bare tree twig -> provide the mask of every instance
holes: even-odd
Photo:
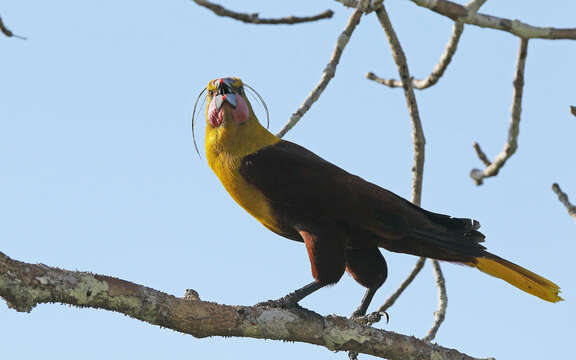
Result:
[[[315,16],[303,17],[290,16],[281,18],[260,18],[258,13],[254,13],[250,14],[237,12],[227,9],[224,7],[205,0],[192,0],[197,4],[209,9],[219,16],[228,17],[247,23],[254,24],[292,24],[317,21],[318,20],[330,18],[333,16],[333,11],[327,10]]]
[[[423,339],[425,341],[431,342],[435,337],[440,326],[445,318],[448,300],[446,290],[445,279],[438,261],[436,260],[432,260],[433,267],[436,281],[438,289],[439,305],[438,310],[434,313],[435,320],[433,325],[427,334]]]
[[[474,142],[473,144],[473,148],[474,148],[479,158],[484,164],[486,166],[490,166],[491,164],[491,162],[480,146],[477,142]]]
[[[414,267],[408,276],[402,283],[399,287],[384,303],[379,309],[378,312],[384,312],[393,305],[398,298],[404,291],[412,282],[416,277],[422,269],[426,261],[426,258],[422,257],[415,263]]]
[[[397,36],[394,30],[384,5],[375,10],[381,24],[385,31],[392,50],[393,57],[397,65],[400,77],[404,91],[413,127],[414,160],[413,173],[412,200],[416,205],[420,205],[421,201],[425,144],[425,139],[418,111],[417,103],[412,85],[412,79],[409,72],[407,61]],[[447,298],[444,278],[439,263],[433,260],[433,264],[440,295],[439,308],[436,313],[434,324],[426,337],[429,341],[434,338],[445,317],[447,302]]]
[[[323,72],[319,82],[302,104],[278,133],[277,136],[282,137],[293,128],[293,127],[318,99],[327,86],[331,79],[335,76],[335,72],[343,51],[347,44],[354,30],[359,23],[363,12],[357,8],[352,13],[344,30],[338,38],[337,42],[330,59]]]
[[[408,109],[413,128],[412,137],[414,149],[414,158],[412,190],[412,203],[420,205],[421,199],[424,163],[425,140],[416,100],[412,85],[411,78],[405,55],[385,9],[383,5],[375,11],[381,24],[385,31],[392,50],[393,57],[396,63],[404,91]]]
[[[413,88],[422,90],[435,85],[444,74],[452,59],[457,49],[464,27],[463,22],[459,20],[454,23],[451,37],[439,61],[432,71],[426,79],[413,79],[412,84]],[[366,75],[367,78],[376,82],[393,88],[402,86],[401,81],[394,79],[386,79],[379,77],[372,72],[368,72]],[[486,0],[474,0],[469,3],[466,6],[469,18],[475,15],[479,8],[484,4]]]
[[[302,308],[284,309],[276,308],[222,305],[198,300],[193,296],[187,299],[175,297],[153,289],[116,278],[84,272],[63,270],[40,264],[30,264],[14,260],[0,252],[0,295],[14,310],[30,312],[38,303],[58,303],[116,311],[151,324],[158,325],[201,338],[212,336],[234,336],[303,342],[323,346],[334,351],[350,350],[389,359],[446,359],[473,360],[474,358],[454,350],[430,344],[415,338],[365,326],[342,317],[334,316],[323,316]]]
[[[573,115],[576,116],[576,106],[570,106],[570,110]]]
[[[376,14],[387,36],[392,51],[393,57],[396,63],[404,91],[407,104],[412,123],[413,130],[412,135],[414,150],[414,164],[412,169],[413,173],[412,190],[412,202],[420,206],[421,200],[425,144],[425,139],[418,110],[417,104],[405,55],[385,8],[383,4],[376,10]],[[387,300],[379,309],[377,313],[383,313],[390,307],[409,285],[421,270],[426,260],[425,258],[420,258],[412,271],[397,290]],[[375,317],[372,323],[380,319],[380,317]]]
[[[520,44],[516,68],[515,78],[513,83],[514,87],[511,122],[508,134],[508,140],[502,152],[497,155],[494,161],[483,170],[475,169],[471,171],[470,175],[477,185],[481,185],[484,178],[496,176],[509,158],[514,154],[518,146],[518,142],[519,128],[521,116],[524,81],[525,64],[527,56],[528,39],[520,39]],[[485,154],[477,143],[474,147],[481,160],[485,163],[486,157],[482,158],[481,154]]]
[[[552,188],[553,192],[557,195],[559,200],[566,208],[570,216],[572,216],[576,221],[576,206],[570,203],[569,199],[566,193],[565,194],[557,183],[553,183]]]
[[[435,67],[426,79],[412,79],[412,85],[414,89],[422,90],[435,85],[442,76],[450,63],[454,54],[456,51],[464,27],[462,23],[456,22],[453,26],[453,31],[451,37],[441,58]],[[368,72],[366,76],[367,79],[372,80],[383,85],[393,88],[402,86],[402,82],[396,79],[386,79],[378,76],[372,72]]]
[[[527,24],[517,20],[512,20],[484,14],[477,14],[471,18],[467,18],[467,11],[465,6],[446,0],[410,0],[419,6],[427,8],[433,11],[450,18],[455,21],[461,21],[467,24],[504,31],[525,39],[537,38],[544,39],[576,39],[576,28],[564,28],[538,27]]]
[[[0,32],[1,32],[7,37],[14,37],[19,39],[26,40],[26,38],[15,34],[10,30],[6,27],[1,17],[0,18]]]

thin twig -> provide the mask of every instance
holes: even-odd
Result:
[[[375,10],[378,18],[387,36],[392,52],[393,57],[396,63],[400,77],[403,81],[403,86],[408,108],[412,123],[413,130],[412,135],[414,150],[414,159],[412,187],[412,202],[419,205],[421,200],[425,142],[416,100],[411,84],[411,79],[405,55],[383,4],[382,6]],[[382,314],[391,306],[410,284],[421,270],[427,258],[422,257],[416,263],[413,270],[400,286],[386,301],[379,309],[377,313]],[[381,318],[377,315],[371,323],[377,321]]]
[[[570,106],[570,110],[573,115],[576,116],[576,106]]]
[[[420,205],[421,201],[422,186],[424,165],[425,139],[419,114],[415,95],[412,87],[411,78],[405,55],[385,9],[384,4],[375,11],[379,20],[386,33],[392,52],[393,57],[396,63],[404,91],[408,109],[412,124],[412,137],[414,149],[414,165],[412,169],[413,174],[412,189],[412,202],[417,205]]]
[[[324,11],[324,12],[314,16],[302,17],[291,16],[279,18],[260,18],[258,13],[243,13],[237,12],[227,9],[224,7],[205,0],[192,0],[197,4],[209,9],[219,16],[228,17],[247,23],[254,24],[292,24],[316,21],[318,20],[330,18],[333,16],[333,11],[329,10]]]
[[[491,164],[491,162],[480,146],[477,142],[474,142],[473,144],[473,148],[474,148],[479,158],[485,165],[486,166],[490,166]]]
[[[448,300],[447,297],[445,281],[439,262],[436,260],[432,260],[432,265],[434,270],[435,278],[438,290],[438,294],[439,302],[438,310],[434,314],[435,320],[432,327],[427,334],[423,339],[425,341],[431,342],[436,336],[438,330],[445,318]]]
[[[435,67],[426,79],[412,79],[412,85],[414,89],[422,90],[435,85],[442,76],[450,63],[455,52],[464,28],[463,24],[459,22],[455,22],[453,26],[453,31],[451,37],[441,58]],[[402,86],[402,82],[396,79],[387,79],[379,77],[372,72],[368,72],[366,75],[367,78],[383,85],[393,88]]]
[[[425,139],[418,111],[417,104],[407,63],[407,61],[398,38],[394,30],[384,5],[383,5],[375,11],[379,20],[385,31],[392,50],[393,57],[397,65],[405,95],[413,127],[414,161],[413,172],[412,195],[412,202],[419,206],[421,202],[425,145]],[[436,261],[434,264],[438,288],[441,295],[436,318],[432,328],[427,336],[433,338],[444,320],[446,309],[447,299],[444,279],[439,265]]]
[[[339,316],[322,316],[309,310],[298,308],[285,309],[260,306],[230,306],[200,300],[192,289],[187,292],[191,296],[180,298],[138,284],[107,276],[77,271],[70,271],[39,264],[30,264],[14,260],[0,252],[0,297],[6,300],[8,306],[18,311],[30,312],[36,305],[46,303],[57,303],[115,311],[145,322],[202,338],[210,336],[245,337],[301,342],[322,346],[334,351],[355,351],[393,360],[407,359],[422,360],[432,359],[461,360],[475,359],[456,350],[449,349],[408,336],[366,326]]]
[[[384,303],[378,310],[378,312],[382,313],[386,312],[388,308],[390,308],[404,291],[412,282],[416,277],[422,269],[427,259],[421,256],[415,264],[413,269],[407,277],[398,288]]]
[[[566,193],[565,194],[557,183],[552,184],[552,189],[557,195],[559,200],[566,208],[570,216],[572,216],[576,221],[576,206],[570,203],[569,199]]]
[[[490,28],[511,33],[521,38],[529,39],[533,38],[550,39],[576,39],[576,28],[564,28],[538,27],[527,24],[517,20],[512,20],[484,14],[477,14],[471,18],[467,18],[467,11],[465,6],[446,0],[410,0],[418,5],[429,9],[440,14],[450,18],[455,21],[461,21],[467,24],[470,24],[486,28]]]
[[[449,41],[439,61],[432,71],[426,79],[413,79],[412,84],[413,88],[422,90],[435,85],[444,74],[452,59],[457,49],[464,27],[463,22],[459,20],[454,23],[452,33]],[[386,79],[379,77],[372,72],[368,72],[366,75],[367,78],[381,84],[393,88],[402,86],[402,82],[395,79]],[[469,18],[475,15],[479,8],[484,4],[486,0],[473,0],[466,5]]]
[[[517,149],[518,145],[519,127],[521,116],[525,66],[527,55],[528,39],[520,39],[520,43],[518,57],[517,61],[515,78],[513,83],[514,87],[511,122],[508,134],[508,140],[504,148],[501,153],[497,155],[494,161],[486,167],[483,171],[479,169],[473,169],[470,174],[477,185],[481,185],[484,178],[496,176],[509,158],[514,154]],[[477,143],[474,147],[477,153],[484,163],[484,159],[479,155],[484,153]]]
[[[330,59],[323,72],[320,81],[298,109],[292,115],[288,121],[278,133],[277,136],[282,137],[294,126],[318,99],[328,84],[330,80],[334,77],[336,69],[344,49],[346,46],[354,30],[360,21],[361,17],[363,14],[361,10],[356,9],[352,13],[344,30],[338,38],[337,42]]]
[[[1,32],[7,37],[12,37],[24,40],[26,40],[26,38],[13,33],[13,32],[6,27],[1,17],[0,18],[0,32]]]

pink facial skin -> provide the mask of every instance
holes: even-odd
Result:
[[[237,94],[236,99],[237,105],[233,112],[234,119],[237,123],[242,124],[246,122],[248,118],[249,114],[249,112],[248,107],[243,97]]]
[[[208,117],[210,125],[214,128],[218,127],[222,124],[223,118],[223,106],[220,110],[216,109],[215,101],[211,101],[208,111]]]
[[[242,124],[246,122],[248,118],[249,114],[248,107],[243,97],[239,95],[236,95],[236,108],[233,108],[230,104],[225,101],[225,94],[223,98],[224,103],[220,109],[216,109],[215,101],[211,101],[208,111],[208,117],[210,125],[214,128],[218,127],[222,124],[224,116],[224,109],[232,112],[232,116],[235,122]]]

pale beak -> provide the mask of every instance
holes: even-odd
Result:
[[[233,90],[233,86],[234,80],[231,78],[221,78],[218,83],[218,86],[216,92],[217,94],[214,99],[216,108],[218,111],[222,107],[225,102],[229,103],[234,109],[237,106],[236,95]]]
[[[221,110],[220,109],[225,102],[229,103],[235,109],[237,105],[236,96],[234,93],[228,93],[226,94],[220,95],[216,95],[214,98],[215,105],[217,110]]]

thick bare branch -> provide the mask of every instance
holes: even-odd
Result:
[[[429,342],[433,340],[436,336],[438,330],[445,318],[448,300],[447,297],[445,281],[439,262],[436,260],[432,260],[433,267],[438,291],[439,304],[438,309],[434,314],[435,318],[433,325],[423,340]]]
[[[318,20],[330,18],[333,16],[333,11],[327,10],[315,16],[303,17],[290,16],[281,18],[260,18],[258,13],[251,13],[253,14],[236,12],[228,9],[220,5],[204,0],[192,0],[197,4],[209,9],[219,16],[228,17],[247,23],[254,24],[293,24],[316,21]]]
[[[148,323],[165,327],[200,338],[211,336],[229,336],[259,338],[302,342],[319,345],[335,351],[349,350],[390,359],[475,359],[460,352],[424,342],[415,338],[365,326],[338,316],[323,316],[302,308],[286,309],[261,307],[231,306],[196,300],[197,295],[186,298],[178,298],[147,287],[116,278],[84,272],[69,271],[38,264],[30,264],[13,260],[0,252],[0,296],[7,301],[8,306],[17,310],[29,312],[39,303],[58,303],[116,311]]]
[[[1,32],[7,37],[14,37],[19,39],[26,40],[26,38],[15,34],[10,30],[6,27],[1,17],[0,18],[0,32]]]
[[[565,194],[557,183],[552,184],[552,189],[557,195],[559,200],[566,208],[570,216],[572,216],[576,221],[576,206],[570,203],[569,199],[566,193]]]
[[[461,21],[467,24],[504,31],[525,39],[537,38],[546,39],[576,39],[576,28],[564,28],[538,27],[527,24],[517,20],[512,20],[484,14],[480,13],[470,18],[466,18],[468,13],[464,5],[445,0],[410,0],[418,5],[429,9],[440,14],[450,18],[455,21]]]
[[[413,88],[421,90],[435,85],[444,74],[452,59],[456,51],[462,34],[464,29],[464,24],[460,21],[456,21],[453,26],[452,34],[444,52],[439,61],[432,71],[426,79],[413,79],[412,84]],[[367,78],[376,82],[393,88],[402,86],[401,81],[394,79],[386,79],[379,77],[372,72],[368,72],[366,75]],[[469,18],[475,15],[479,8],[484,4],[486,0],[473,0],[466,5]]]
[[[337,42],[330,59],[323,72],[319,82],[302,104],[278,133],[277,136],[282,137],[293,128],[293,127],[318,99],[327,86],[330,80],[335,76],[335,72],[343,51],[347,44],[354,30],[359,23],[363,12],[357,9],[352,13],[344,30],[338,38]]]
[[[514,154],[517,149],[518,145],[519,127],[521,116],[525,66],[527,55],[528,39],[520,39],[520,44],[516,68],[515,78],[513,83],[514,87],[511,122],[508,134],[508,140],[502,152],[496,156],[495,160],[491,163],[483,170],[477,169],[473,169],[470,174],[477,185],[481,185],[484,178],[496,176],[509,158]],[[479,144],[475,143],[474,147],[479,157],[485,164],[487,159]]]

